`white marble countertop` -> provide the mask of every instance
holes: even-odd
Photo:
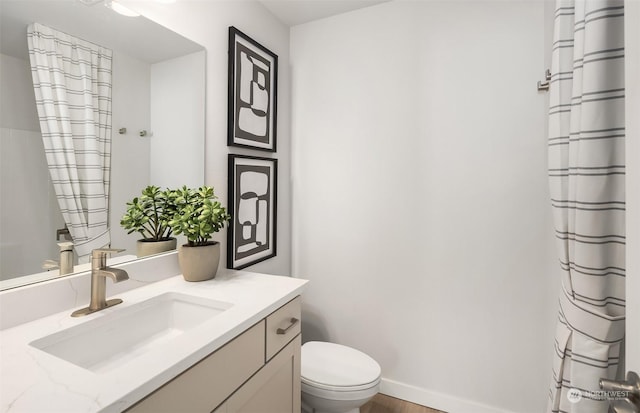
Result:
[[[178,276],[116,295],[125,301],[121,304],[84,317],[72,318],[69,310],[0,331],[0,412],[56,413],[97,412],[121,412],[224,344],[302,292],[307,281],[283,276],[273,276],[240,271],[221,270],[214,280],[190,284]],[[93,372],[74,365],[29,345],[32,341],[119,310],[166,292],[175,292],[232,303],[232,307],[201,325],[131,360],[123,366],[104,372]]]

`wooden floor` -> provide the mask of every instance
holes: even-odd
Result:
[[[360,413],[445,413],[438,410],[415,404],[399,399],[384,395],[379,393],[371,400],[360,408]]]

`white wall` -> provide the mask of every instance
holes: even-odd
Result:
[[[0,54],[0,73],[2,84],[2,93],[0,93],[0,127],[33,131],[39,131],[40,127],[35,102],[30,65],[29,61],[4,54]]]
[[[151,65],[151,136],[147,138],[150,143],[150,183],[161,188],[174,188],[183,186],[198,187],[204,183],[204,156],[203,152],[205,128],[205,91],[202,87],[205,83],[205,52],[203,51],[156,63]]]
[[[0,279],[8,279],[23,275],[42,271],[42,265],[45,259],[57,259],[59,249],[55,243],[56,229],[65,227],[49,178],[36,108],[29,61],[0,53],[0,136]]]
[[[247,154],[255,156],[278,158],[278,199],[277,256],[248,268],[255,272],[288,275],[291,271],[291,231],[290,149],[289,30],[259,3],[252,1],[190,1],[162,4],[157,2],[129,0],[124,2],[128,7],[140,11],[143,15],[204,46],[207,58],[206,83],[205,184],[213,186],[223,205],[227,205],[227,157],[229,153]],[[276,154],[227,147],[227,131],[228,27],[233,25],[278,55],[279,59],[278,80],[278,103],[277,150]],[[226,229],[213,238],[221,242],[222,266],[226,265]]]
[[[150,130],[150,65],[142,61],[114,50],[112,62],[112,142],[111,175],[110,216],[111,244],[113,248],[125,248],[129,254],[135,254],[137,234],[127,235],[125,230],[120,226],[120,220],[126,209],[126,202],[139,195],[142,189],[149,184],[150,152],[149,137],[140,137],[137,132],[142,129]],[[127,134],[119,134],[118,130],[124,126],[127,130]]]
[[[311,280],[304,297],[303,340],[325,339],[362,349],[381,363],[384,377],[383,392],[452,412],[542,412],[547,400],[558,287],[558,274],[546,172],[546,95],[535,89],[545,70],[545,4],[541,2],[501,2],[396,1],[291,28],[293,201],[293,274]]]

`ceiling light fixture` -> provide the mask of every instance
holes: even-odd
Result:
[[[118,2],[114,0],[105,0],[105,6],[120,14],[124,16],[131,17],[137,17],[141,15],[124,6]]]

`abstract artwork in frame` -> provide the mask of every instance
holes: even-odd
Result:
[[[277,96],[277,73],[278,57],[273,53],[237,29],[232,26],[229,30],[229,74],[228,97],[228,145],[244,147],[272,152],[276,152]]]
[[[275,159],[229,154],[228,159],[228,175],[229,201],[228,210],[232,216],[228,231],[227,256],[227,268],[234,269],[240,269],[259,262],[276,256],[277,181],[277,160]]]

